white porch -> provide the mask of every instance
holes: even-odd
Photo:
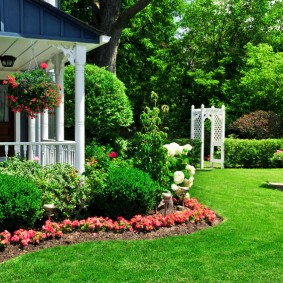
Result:
[[[49,4],[39,0],[16,0],[12,1],[0,0],[0,56],[8,55],[16,58],[14,66],[10,67],[0,66],[0,80],[4,80],[9,73],[36,67],[42,62],[46,62],[49,66],[48,71],[54,74],[54,80],[61,86],[62,102],[53,116],[47,111],[35,119],[28,118],[27,126],[23,125],[20,113],[14,113],[12,129],[13,134],[11,139],[1,139],[1,130],[0,132],[0,150],[2,159],[6,159],[10,155],[20,155],[29,159],[39,158],[39,163],[43,165],[56,162],[69,163],[77,168],[79,173],[84,173],[85,155],[85,97],[84,68],[86,61],[86,53],[108,42],[110,38],[95,30]],[[75,114],[75,141],[65,141],[64,126],[64,67],[67,62],[75,66],[75,88],[74,92]],[[0,128],[9,122],[8,115],[1,115],[1,97],[0,100],[0,118],[7,119],[0,122]],[[21,132],[28,131],[27,137],[23,142]],[[50,135],[50,127],[55,128]],[[57,1],[48,1],[52,3]]]

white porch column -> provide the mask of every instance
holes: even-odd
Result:
[[[76,168],[81,175],[84,171],[85,155],[85,84],[84,71],[86,60],[86,48],[80,45],[76,45],[75,48],[75,107],[75,130],[76,152]]]
[[[41,115],[41,120],[42,126],[41,124],[42,130],[42,140],[48,140],[49,136],[49,131],[48,110],[45,110]]]
[[[36,133],[36,127],[35,118],[33,118],[33,119],[29,117],[28,120],[28,141],[31,142],[35,142],[36,136],[35,131]],[[29,160],[33,158],[33,153],[32,148],[30,145],[28,152],[28,158]]]
[[[64,141],[64,63],[63,58],[64,60],[64,56],[61,52],[61,54],[57,54],[53,59],[55,75],[55,80],[60,86],[61,87],[62,101],[59,106],[56,110],[56,140],[59,141]]]
[[[15,112],[15,140],[16,142],[20,142],[21,140],[21,113],[19,112]]]

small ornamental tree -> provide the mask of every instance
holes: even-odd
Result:
[[[267,111],[259,110],[245,115],[241,117],[232,124],[231,128],[240,138],[255,139],[278,138],[282,137],[282,127],[283,125],[281,117],[275,113],[271,111]]]
[[[163,146],[165,143],[167,137],[167,133],[163,131],[162,126],[162,121],[160,117],[160,109],[155,106],[152,108],[146,107],[144,111],[140,116],[140,120],[142,128],[140,132],[136,132],[133,140],[134,154],[134,166],[149,174],[153,180],[158,182],[161,187],[165,187],[168,182],[168,169],[166,164],[168,159],[167,154],[167,150]],[[155,105],[158,97],[156,93],[152,92],[151,96],[154,101],[155,99]]]
[[[125,86],[117,77],[105,69],[97,67],[98,66],[88,64],[85,68],[85,117],[86,137],[89,139],[94,138],[102,143],[107,143],[117,137],[121,128],[129,126],[133,121],[133,115],[130,102],[125,92]],[[73,66],[69,65],[65,70],[65,115],[66,127],[73,129],[75,121],[74,114],[74,107],[75,103],[74,94],[74,81],[75,71]]]

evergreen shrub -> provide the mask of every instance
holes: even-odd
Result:
[[[0,173],[20,177],[27,178],[33,181],[42,193],[42,205],[54,203],[56,210],[56,216],[59,218],[71,218],[76,217],[85,205],[90,201],[91,197],[90,187],[84,185],[81,176],[77,174],[76,169],[68,164],[64,164],[58,163],[44,166],[44,168],[35,161],[29,160],[23,160],[13,157],[5,161],[0,163]]]
[[[131,104],[125,92],[125,86],[115,75],[103,68],[100,68],[94,65],[87,64],[85,68],[85,121],[86,135],[87,139],[95,138],[102,143],[113,141],[118,137],[121,128],[131,125],[133,121],[133,116]],[[75,70],[73,66],[70,65],[65,68],[65,122],[67,128],[73,129],[75,121],[74,108],[74,94]]]
[[[268,139],[256,140],[227,138],[225,141],[225,167],[234,167],[255,168],[269,168],[273,166],[271,160],[274,153],[278,150],[283,150],[283,139]]]
[[[32,180],[16,176],[13,176],[4,174],[0,174],[0,232],[6,229],[12,231],[16,230],[20,228],[30,228],[34,226],[35,221],[39,219],[42,214],[41,207],[41,192],[37,187]]]
[[[156,203],[156,199],[161,196],[161,191],[157,183],[151,179],[151,177],[146,173],[136,168],[128,167],[121,167],[111,166],[108,171],[107,186],[98,186],[97,189],[93,191],[93,204],[98,211],[103,215],[111,218],[115,218],[119,216],[122,216],[129,219],[133,216],[139,214],[144,214],[153,209]]]

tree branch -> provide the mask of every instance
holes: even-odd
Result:
[[[122,27],[133,17],[140,11],[143,9],[153,1],[151,0],[138,0],[136,3],[120,14],[120,15],[115,25],[118,26],[122,26]]]

